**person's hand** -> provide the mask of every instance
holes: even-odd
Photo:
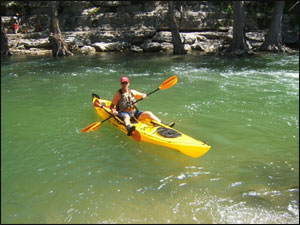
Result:
[[[114,116],[117,116],[118,115],[118,111],[117,111],[113,109],[112,112]]]

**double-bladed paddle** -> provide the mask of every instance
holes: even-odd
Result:
[[[115,117],[113,114],[108,111],[96,100],[93,105],[103,108],[108,114],[109,112],[110,116],[104,120],[100,122],[96,122],[92,124],[89,125],[81,130],[82,133],[85,133],[97,130],[101,125],[103,123],[113,117]],[[177,83],[177,76],[175,75],[166,80],[155,90],[147,94],[147,96],[148,96],[159,90],[163,89],[167,89],[173,86]],[[132,134],[132,138],[138,142],[142,139],[141,138],[140,134],[136,129]],[[144,99],[142,98],[134,102],[134,104]],[[125,125],[124,123],[123,125]]]

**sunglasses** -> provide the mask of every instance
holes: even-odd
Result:
[[[122,82],[122,84],[128,84],[128,82]]]

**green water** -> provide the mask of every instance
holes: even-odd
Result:
[[[54,59],[50,57],[38,58],[13,57],[9,59],[2,59],[1,70],[1,223],[299,223],[299,56],[272,55],[254,56],[247,58],[231,58],[198,55],[176,56],[153,54],[102,54],[92,57],[82,56]],[[111,100],[115,92],[120,88],[119,78],[127,74],[131,80],[131,88],[147,93],[155,89],[165,80],[174,75],[178,75],[178,84],[166,90],[160,90],[138,104],[140,110],[150,110],[165,122],[176,121],[176,129],[197,139],[208,142],[213,148],[197,160],[171,149],[146,143],[137,143],[106,122],[95,132],[81,134],[81,128],[100,120],[93,108],[91,101],[91,93],[98,93],[102,98]]]

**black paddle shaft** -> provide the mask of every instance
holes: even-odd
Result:
[[[105,110],[109,115],[110,113],[110,116],[106,119],[103,121],[102,122],[106,121],[113,117],[114,117],[114,119],[118,121],[120,123],[126,127],[125,124],[126,123],[121,122],[117,119],[113,113],[111,113],[104,108],[104,107],[100,105],[101,108]]]
[[[147,96],[148,96],[161,89],[159,88],[157,88],[157,89],[147,94]],[[144,99],[142,98],[140,99],[139,99],[132,104],[135,104],[140,101]]]

